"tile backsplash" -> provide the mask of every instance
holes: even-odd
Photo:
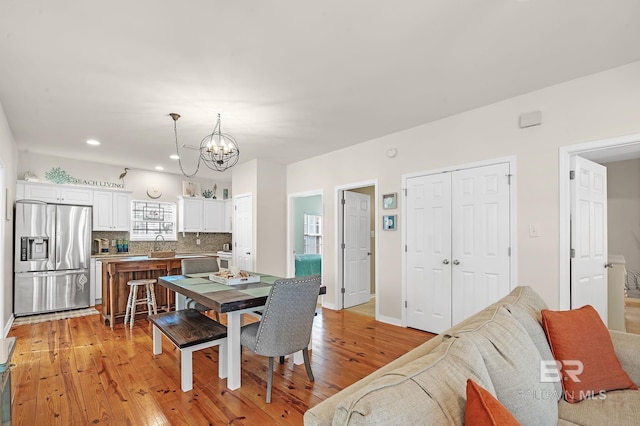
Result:
[[[223,249],[223,244],[227,243],[232,244],[232,233],[200,233],[197,238],[195,233],[186,233],[184,238],[182,234],[178,232],[177,241],[158,242],[157,249],[163,251],[174,251],[178,253],[192,253],[215,252]],[[110,232],[94,231],[92,234],[92,240],[96,238],[105,238],[109,240],[109,254],[117,254],[117,247],[111,245],[111,240],[125,239],[129,240],[129,232]],[[155,241],[129,241],[129,253],[137,255],[143,255],[147,254],[154,249]],[[96,244],[92,242],[92,255]],[[200,245],[195,244],[198,237],[200,239]]]

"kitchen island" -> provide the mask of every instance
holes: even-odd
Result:
[[[102,266],[102,319],[105,325],[113,326],[117,323],[122,323],[124,319],[129,291],[128,281],[136,279],[157,279],[164,276],[181,274],[181,261],[185,258],[213,257],[217,256],[189,254],[178,255],[172,257],[160,258],[151,258],[147,256],[105,257],[101,258]],[[175,296],[172,291],[156,286],[155,290],[158,309],[168,311],[175,303]],[[139,312],[137,316],[147,316],[146,312]]]

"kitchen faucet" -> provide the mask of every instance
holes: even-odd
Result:
[[[165,240],[163,235],[159,234],[157,234],[155,238],[155,242],[154,244],[153,251],[158,251],[158,238],[161,238],[162,240],[163,246],[165,241]]]

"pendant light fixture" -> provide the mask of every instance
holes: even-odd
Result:
[[[180,158],[178,159],[181,172],[187,177],[192,177],[196,175],[202,162],[210,169],[221,172],[233,166],[238,162],[239,156],[239,150],[236,141],[232,136],[221,131],[221,117],[218,113],[217,121],[213,131],[202,139],[199,147],[191,147],[188,145],[182,145],[185,147],[199,150],[199,155],[195,170],[191,175],[185,172]],[[176,149],[176,154],[180,157],[177,129],[177,121],[181,116],[175,112],[168,115],[174,120],[174,129]]]

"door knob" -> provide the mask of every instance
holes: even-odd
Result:
[[[455,265],[459,265],[460,264],[459,259],[458,261],[457,259],[453,261],[454,266]]]
[[[441,262],[446,265],[449,264],[449,260],[447,259],[445,259]]]

